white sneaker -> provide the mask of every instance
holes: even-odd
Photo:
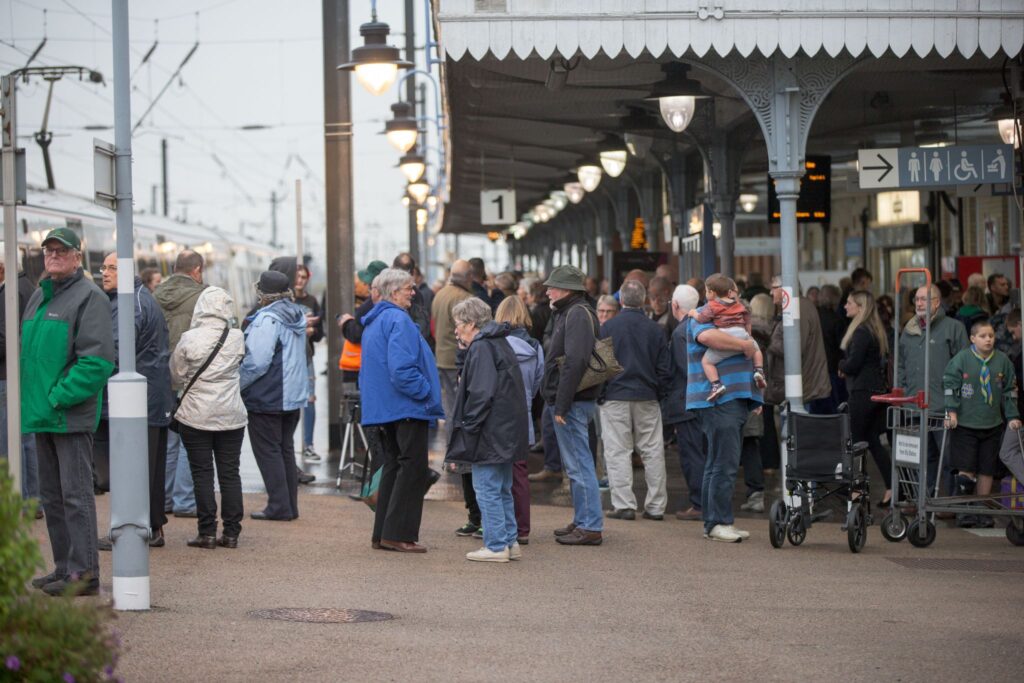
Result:
[[[735,542],[739,542],[743,539],[733,530],[731,526],[723,525],[717,525],[705,536],[712,540],[717,541],[734,543]]]
[[[319,454],[314,450],[313,446],[310,445],[305,448],[303,452],[303,458],[305,462],[320,462],[321,458]]]
[[[746,539],[750,536],[749,532],[738,528],[733,525],[728,525],[724,528],[726,528],[733,533],[737,535],[741,539]]]
[[[522,552],[520,544],[516,540],[512,545],[508,547],[509,555],[509,559],[515,561],[520,560],[522,556]]]
[[[764,491],[758,491],[751,494],[746,501],[740,507],[741,511],[746,511],[759,513],[763,513],[765,509],[764,496]]]
[[[507,547],[498,552],[492,551],[486,547],[482,547],[481,549],[467,553],[466,558],[471,561],[488,562],[499,562],[506,563],[510,561],[510,553]]]

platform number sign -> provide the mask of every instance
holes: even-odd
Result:
[[[486,226],[493,225],[508,225],[513,224],[517,221],[515,190],[482,190],[481,195],[481,224]]]

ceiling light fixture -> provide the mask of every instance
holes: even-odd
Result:
[[[593,192],[600,184],[603,172],[601,167],[592,163],[584,163],[579,166],[577,170],[577,176],[580,184],[586,192]]]
[[[407,186],[408,193],[416,203],[418,205],[424,204],[429,193],[429,187],[427,183],[420,181],[411,183]]]
[[[585,191],[579,182],[568,182],[563,185],[563,189],[567,198],[571,203],[576,204],[580,203],[585,195]]]
[[[743,211],[747,213],[752,213],[756,208],[758,200],[758,195],[753,193],[744,193],[739,195],[739,203]]]
[[[669,63],[662,66],[665,79],[655,84],[649,99],[657,101],[662,118],[667,126],[676,133],[684,131],[692,121],[695,111],[696,99],[709,97],[703,90],[700,83],[688,77],[689,66],[681,63]]]

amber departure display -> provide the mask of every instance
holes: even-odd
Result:
[[[806,173],[801,179],[800,193],[797,203],[797,223],[826,223],[830,221],[831,187],[831,156],[808,156],[805,161]],[[779,201],[772,181],[769,176],[768,185],[768,223],[780,223]]]

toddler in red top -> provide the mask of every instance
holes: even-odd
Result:
[[[749,309],[739,300],[736,285],[732,279],[722,275],[716,275],[709,278],[705,284],[708,291],[715,295],[705,306],[690,311],[689,316],[704,324],[714,324],[716,328],[738,339],[750,340],[751,318]],[[702,359],[703,372],[711,384],[711,390],[706,400],[712,402],[725,393],[726,389],[720,378],[716,365],[726,358],[736,355],[740,351],[720,351],[709,348],[705,353]],[[763,367],[763,357],[759,348],[753,358],[755,384],[760,388],[765,388],[766,382]]]

